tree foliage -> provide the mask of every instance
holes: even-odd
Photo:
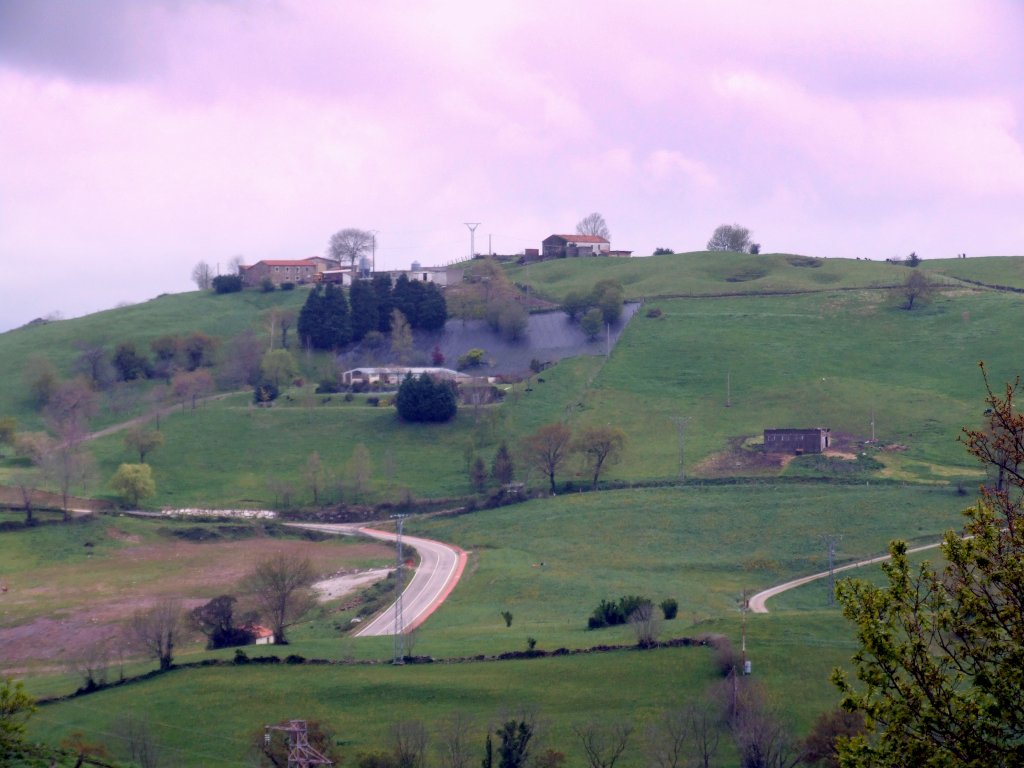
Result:
[[[156,487],[150,466],[144,463],[134,464],[122,463],[110,481],[110,487],[132,507],[137,507],[142,500],[153,496],[156,492]]]
[[[940,570],[927,561],[916,567],[910,563],[905,541],[890,544],[891,561],[882,566],[887,582],[881,587],[859,580],[844,580],[836,590],[845,616],[856,624],[859,649],[852,659],[859,689],[838,669],[832,677],[842,692],[845,710],[863,712],[872,731],[870,738],[856,737],[840,747],[845,766],[1006,766],[1024,764],[1024,498],[1024,416],[1014,410],[1014,399],[1020,387],[1019,378],[1000,394],[993,391],[985,375],[987,422],[982,429],[964,429],[961,439],[969,452],[994,472],[994,483],[983,487],[977,503],[967,511],[963,535],[950,531],[944,538],[941,551],[946,564]]]
[[[202,606],[198,606],[189,613],[189,617],[194,627],[208,638],[207,649],[214,649],[238,646],[250,644],[253,640],[253,633],[243,626],[235,626],[234,606],[238,602],[236,597],[224,594],[214,598]]]
[[[164,444],[164,436],[159,430],[148,428],[141,425],[135,425],[128,428],[123,439],[125,447],[139,455],[139,463],[144,464],[147,455]]]
[[[716,228],[705,248],[709,251],[745,252],[751,244],[751,234],[749,229],[738,224],[722,224]]]
[[[448,381],[436,381],[426,373],[416,377],[409,375],[404,379],[397,392],[395,403],[399,415],[404,421],[417,422],[445,422],[453,418],[457,411],[457,400],[453,384]]]
[[[602,237],[607,240],[610,240],[610,231],[604,218],[599,212],[593,212],[580,220],[576,226],[576,233],[582,235],[589,235]]]
[[[26,723],[29,718],[36,710],[33,699],[24,690],[23,684],[10,678],[4,678],[0,683],[0,759],[7,755],[13,754],[18,745],[22,743]]]

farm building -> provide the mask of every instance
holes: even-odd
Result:
[[[319,274],[329,268],[337,268],[339,263],[317,256],[308,259],[288,260],[262,260],[250,266],[240,266],[240,272],[244,285],[251,287],[259,286],[263,280],[268,278],[275,286],[287,282],[302,284],[316,280]]]
[[[437,367],[414,367],[392,366],[390,367],[367,367],[348,370],[341,374],[342,382],[346,387],[360,384],[390,386],[398,386],[407,375],[417,376],[424,374],[440,379],[457,381],[461,379],[471,378],[454,370]]]
[[[822,453],[829,447],[830,439],[830,430],[826,428],[785,428],[781,429],[764,429],[764,451],[776,453]]]
[[[554,234],[542,240],[542,253],[544,259],[561,258],[583,256],[608,255],[610,250],[610,243],[606,238],[593,235]]]

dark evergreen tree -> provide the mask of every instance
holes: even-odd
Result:
[[[399,415],[403,420],[413,422],[444,422],[454,417],[457,411],[457,404],[454,385],[447,381],[434,381],[429,375],[423,374],[418,377],[407,375],[400,386],[395,399],[395,404]]]
[[[303,346],[316,347],[314,340],[321,322],[323,299],[323,289],[321,285],[317,285],[310,292],[298,316],[297,331]]]
[[[506,442],[502,441],[496,453],[492,463],[491,472],[492,478],[498,483],[502,485],[506,485],[511,482],[514,476],[514,465]]]
[[[348,302],[342,290],[333,284],[328,284],[325,290],[323,302],[322,331],[322,344],[317,348],[326,349],[339,349],[349,343],[352,337],[352,328]]]
[[[393,302],[393,288],[390,274],[378,274],[373,277],[373,287],[377,297],[378,311],[378,325],[377,330],[385,334],[391,333],[391,314],[394,307]]]
[[[352,341],[359,341],[370,331],[378,330],[380,321],[379,316],[379,300],[373,284],[364,280],[356,280],[352,285],[349,292],[351,311]]]
[[[423,286],[419,281],[410,281],[406,275],[402,273],[396,281],[392,294],[393,306],[402,312],[412,328],[419,328],[419,308],[423,291]]]
[[[428,330],[435,330],[443,328],[448,318],[447,307],[443,294],[439,287],[433,283],[419,284],[423,287],[417,314],[419,326],[413,326]]]
[[[112,363],[117,372],[119,380],[126,381],[148,378],[152,372],[149,360],[137,351],[133,342],[125,342],[117,346],[112,359]]]

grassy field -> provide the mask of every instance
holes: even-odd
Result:
[[[662,297],[744,295],[896,286],[906,280],[907,268],[879,262],[842,259],[812,258],[789,254],[753,254],[693,252],[636,259],[592,258],[561,259],[508,268],[509,277],[517,283],[531,285],[531,290],[554,301],[561,301],[569,291],[588,292],[597,280],[616,280],[622,284],[628,299],[649,299]]]
[[[418,633],[414,652],[442,658],[525,649],[530,636],[545,650],[633,642],[629,628],[586,631],[586,618],[599,600],[632,593],[680,600],[680,617],[663,625],[663,636],[728,635],[739,645],[739,594],[825,567],[824,534],[843,535],[837,555],[841,562],[882,552],[891,537],[927,542],[958,524],[965,499],[945,490],[916,486],[793,486],[753,485],[636,490],[570,495],[470,515],[410,522],[408,531],[452,541],[471,551],[470,567],[455,593]],[[97,736],[114,732],[116,720],[128,709],[153,724],[169,748],[188,751],[190,726],[223,745],[201,759],[193,755],[180,764],[233,764],[245,735],[266,721],[298,716],[322,719],[337,726],[353,751],[383,744],[387,723],[399,717],[422,719],[435,729],[446,714],[462,707],[488,719],[503,707],[534,705],[550,720],[557,748],[573,752],[568,726],[582,719],[628,716],[648,721],[658,709],[697,695],[714,679],[707,650],[679,649],[646,654],[624,653],[532,661],[417,667],[246,668],[187,670],[156,680],[45,708],[33,727],[40,738],[54,739],[77,727]],[[852,653],[852,635],[818,583],[771,605],[771,615],[748,617],[748,641],[757,674],[782,703],[795,728],[805,730],[815,715],[836,702],[826,674]],[[310,657],[390,657],[390,639],[342,640],[327,617],[296,631],[289,649],[265,648],[251,653],[295,653]],[[273,692],[244,707],[230,705],[253,690]],[[231,651],[182,655],[182,660],[231,657]],[[506,629],[500,611],[512,611],[513,625]],[[215,721],[191,713],[220,712]]]
[[[309,504],[313,496],[302,475],[309,454],[319,452],[330,477],[328,498],[373,502],[401,497],[407,488],[418,497],[457,497],[469,492],[465,456],[481,455],[488,464],[502,438],[511,444],[543,423],[565,419],[573,426],[610,423],[621,427],[630,439],[622,462],[605,473],[606,480],[665,481],[679,473],[679,436],[674,418],[684,417],[686,477],[848,475],[840,462],[830,468],[799,463],[787,470],[750,448],[767,426],[829,426],[848,452],[870,454],[857,475],[945,484],[978,482],[978,469],[955,441],[962,426],[980,423],[984,390],[976,361],[985,360],[994,383],[1011,379],[1018,367],[1015,338],[992,330],[1024,319],[1024,303],[1017,295],[978,291],[950,292],[915,312],[904,312],[882,291],[855,291],[793,296],[674,299],[648,303],[664,313],[654,320],[641,312],[627,328],[609,360],[585,357],[561,362],[529,386],[516,385],[503,404],[476,412],[463,408],[455,422],[442,425],[412,425],[399,422],[392,408],[369,408],[361,396],[351,403],[291,389],[274,409],[253,409],[246,394],[173,415],[162,422],[167,443],[150,457],[159,488],[153,506],[273,504],[287,490],[294,503]],[[120,462],[131,459],[117,434],[94,443],[101,481],[110,477]],[[366,445],[374,467],[366,490],[357,494],[345,471],[357,444]],[[563,470],[562,479],[586,482],[584,468],[572,463]],[[871,437],[874,418],[877,446],[861,446]],[[526,479],[540,483],[536,472]]]
[[[25,363],[32,355],[45,355],[64,377],[73,375],[73,363],[78,354],[77,343],[104,344],[110,350],[123,341],[133,341],[139,350],[148,354],[150,341],[163,335],[184,335],[194,331],[201,331],[223,341],[244,331],[251,330],[259,335],[267,335],[264,313],[275,307],[298,310],[306,299],[307,290],[298,289],[290,292],[277,291],[270,293],[252,291],[218,296],[210,292],[194,292],[164,295],[146,302],[92,314],[84,317],[25,327],[0,334],[0,356],[6,363],[0,367],[0,415],[17,417],[20,429],[39,429],[42,421],[28,400],[24,376]],[[101,412],[96,423],[100,427],[117,419]]]
[[[291,388],[273,409],[256,409],[240,394],[162,419],[166,444],[150,456],[159,491],[151,506],[273,506],[286,492],[297,505],[312,502],[304,467],[312,451],[323,458],[327,497],[368,503],[412,495],[444,499],[468,494],[466,459],[478,454],[489,462],[500,439],[512,444],[545,422],[620,426],[629,436],[626,453],[604,476],[620,483],[672,483],[679,475],[681,416],[687,485],[572,494],[474,514],[409,521],[407,531],[453,542],[471,551],[468,572],[451,597],[417,634],[415,652],[442,658],[524,650],[530,637],[544,650],[633,642],[629,628],[586,631],[586,619],[599,600],[634,593],[680,601],[680,617],[663,628],[668,636],[722,634],[740,641],[739,594],[825,568],[825,535],[840,535],[840,562],[882,553],[891,537],[924,544],[960,524],[960,511],[982,474],[955,439],[962,426],[981,424],[984,393],[976,362],[984,358],[996,386],[1020,372],[1019,345],[1011,330],[1024,320],[1024,302],[1018,294],[974,289],[957,280],[1022,286],[1019,259],[924,261],[923,268],[949,277],[946,291],[910,313],[883,287],[901,282],[908,269],[886,264],[777,255],[686,254],[640,260],[575,259],[512,268],[512,277],[555,299],[607,277],[622,280],[629,296],[648,298],[610,357],[569,359],[510,391],[503,405],[464,410],[448,425],[407,425],[392,410]],[[464,707],[491,721],[503,707],[537,706],[551,722],[551,745],[568,753],[570,768],[583,764],[568,729],[577,720],[628,714],[643,723],[659,709],[693,697],[715,680],[706,649],[678,649],[455,665],[210,668],[186,671],[44,709],[33,724],[34,735],[54,742],[75,727],[107,740],[128,710],[146,719],[180,765],[246,765],[247,737],[264,723],[289,717],[320,718],[336,726],[349,754],[382,745],[388,722],[414,716],[436,727],[447,714]],[[0,630],[47,618],[50,638],[91,599],[126,604],[173,592],[183,583],[197,600],[223,590],[264,545],[259,539],[197,544],[156,529],[170,526],[105,517],[98,527],[70,526],[0,533],[0,579],[19,588],[0,597]],[[16,363],[0,372],[0,415],[16,414],[23,429],[36,423],[23,398],[19,361],[42,348],[67,372],[76,338],[138,341],[197,329],[225,336],[262,325],[261,314],[282,302],[298,307],[304,293],[218,297],[190,293],[76,320],[0,334],[0,352]],[[748,639],[756,676],[767,684],[798,731],[836,702],[827,671],[851,656],[853,635],[819,582],[775,599],[767,616],[747,616]],[[324,658],[388,659],[391,639],[352,640],[338,636],[345,614],[327,610],[293,631],[289,652]],[[848,458],[769,460],[755,448],[766,426],[829,426]],[[117,434],[92,443],[98,469],[93,494],[109,495],[104,483],[129,456]],[[325,570],[331,562],[379,563],[387,551],[369,554],[342,540],[317,547]],[[29,680],[32,692],[49,694],[73,688],[73,679],[51,663]],[[347,470],[354,448],[362,443],[370,453],[373,471],[361,493]],[[232,656],[183,646],[181,661]],[[573,463],[558,476],[582,486],[586,473]],[[518,459],[519,478],[542,484]],[[212,552],[226,567],[203,571]],[[0,484],[17,468],[0,461]],[[515,617],[507,629],[499,613],[506,609]],[[637,751],[623,765],[645,764]],[[866,446],[873,422],[878,443]]]

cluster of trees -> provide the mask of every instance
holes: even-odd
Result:
[[[715,229],[706,246],[707,251],[748,252],[752,254],[760,254],[761,247],[759,243],[752,242],[750,229],[737,224],[722,224]]]
[[[359,342],[373,335],[373,342],[380,343],[386,334],[393,332],[397,311],[411,329],[437,330],[443,327],[449,316],[444,295],[435,284],[409,280],[406,275],[401,275],[393,284],[389,275],[376,275],[372,281],[358,280],[350,287],[347,298],[342,289],[332,284],[318,285],[312,289],[298,317],[298,332],[303,344],[316,349],[339,349],[353,342]]]
[[[524,297],[510,281],[499,264],[489,257],[475,261],[467,271],[464,284],[449,292],[449,305],[452,316],[464,320],[485,320],[491,329],[509,341],[516,341],[522,338],[527,331],[529,314],[524,302]]]
[[[625,294],[623,287],[618,281],[607,279],[596,282],[589,292],[571,291],[566,295],[562,308],[573,322],[579,320],[582,329],[590,339],[595,338],[605,326],[617,323],[621,317]]]
[[[588,618],[588,629],[594,630],[606,627],[626,624],[641,613],[649,613],[653,611],[654,603],[648,598],[636,595],[623,595],[616,601],[603,599]],[[670,621],[676,617],[678,610],[678,602],[672,598],[667,598],[660,603],[663,618]]]
[[[541,471],[548,480],[551,494],[556,493],[556,476],[567,464],[572,457],[580,458],[584,469],[590,476],[591,486],[596,488],[603,470],[620,459],[627,441],[624,431],[610,426],[586,426],[574,436],[571,429],[563,423],[551,423],[541,427],[519,443],[517,460],[530,470]],[[494,455],[490,469],[490,478],[501,486],[507,485],[514,480],[516,461],[504,440]],[[479,493],[487,488],[488,470],[482,457],[473,457],[471,451],[467,457],[470,485]]]

